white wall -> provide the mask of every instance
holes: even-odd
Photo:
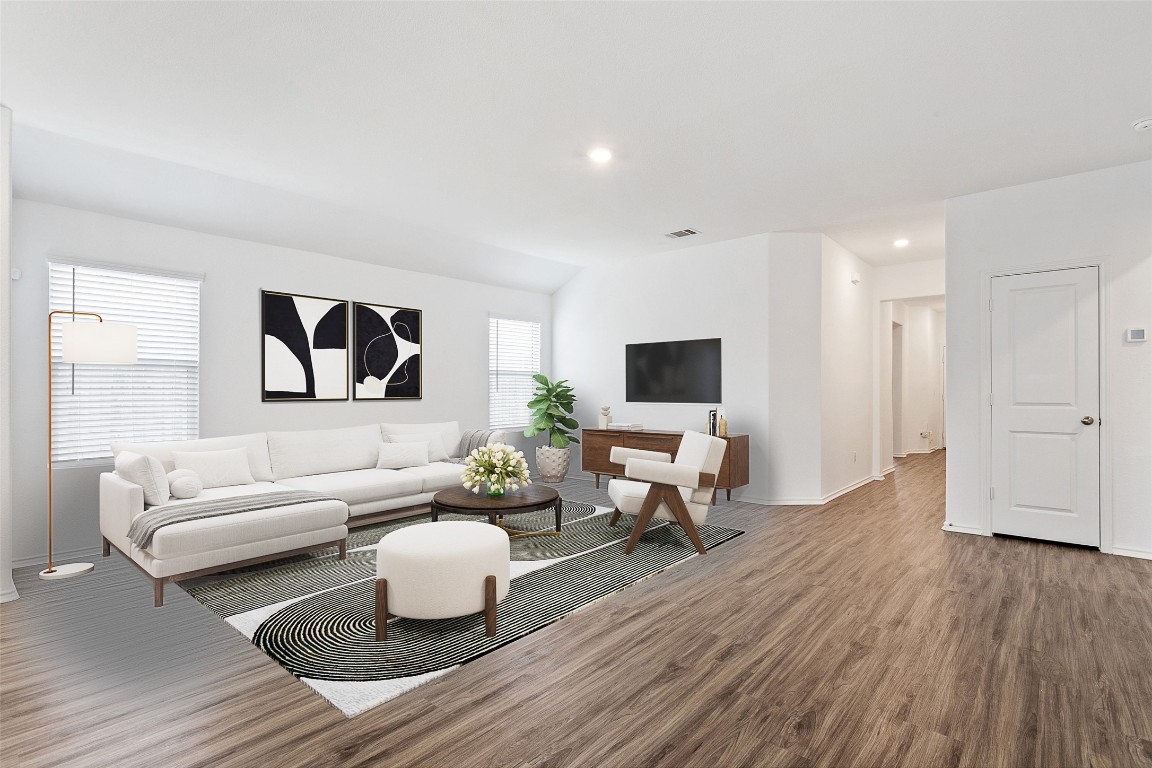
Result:
[[[947,521],[954,529],[989,534],[985,453],[987,442],[987,329],[986,294],[990,275],[1014,270],[1101,263],[1102,267],[1103,372],[1105,387],[1102,412],[1102,449],[1104,453],[1102,549],[1152,558],[1152,342],[1129,344],[1122,341],[1125,327],[1152,327],[1152,162],[1148,161],[951,199],[946,204],[948,327],[948,402]]]
[[[771,279],[766,297],[768,316],[767,338],[771,358],[766,396],[769,410],[765,471],[771,480],[765,501],[777,504],[813,504],[822,502],[821,300],[821,282],[823,274],[822,235],[809,233],[774,234],[770,238]],[[765,299],[760,297],[758,306],[763,306]]]
[[[875,301],[880,302],[890,300],[916,298],[943,295],[945,286],[945,261],[941,259],[928,261],[898,264],[876,267],[874,272],[875,288]]]
[[[722,338],[722,392],[731,432],[750,434],[751,484],[733,495],[764,499],[771,491],[773,476],[766,470],[768,437],[769,317],[765,296],[769,286],[769,236],[757,236],[627,260],[583,271],[553,295],[554,375],[570,380],[578,399],[576,415],[582,425],[595,427],[601,405],[611,405],[613,420],[640,422],[649,428],[704,431],[711,405],[631,403],[625,401],[625,344],[716,337]]]
[[[0,106],[0,603],[19,597],[12,579],[12,527],[11,458],[12,450],[10,438],[11,318],[10,308],[11,298],[11,177],[10,173],[11,121],[12,114],[9,108]]]
[[[600,405],[611,405],[614,420],[642,422],[647,428],[702,429],[710,406],[626,403],[625,398],[624,346],[629,343],[712,337],[723,338],[723,396],[731,431],[750,434],[750,485],[734,492],[734,497],[771,504],[819,504],[829,495],[871,476],[872,450],[871,267],[818,232],[763,235],[696,247],[585,270],[554,295],[554,366],[557,375],[572,380],[581,399],[577,414],[584,424],[594,424]],[[854,287],[848,278],[854,270],[865,279]]]
[[[940,360],[942,337],[943,316],[927,305],[905,305],[903,328],[904,348],[902,359],[904,364],[902,421],[903,427],[902,454],[925,452],[939,447],[940,426],[941,378]],[[925,438],[920,435],[925,431],[931,432],[931,437]]]
[[[823,498],[833,497],[870,479],[873,473],[873,329],[874,325],[873,268],[827,236],[821,238],[822,264],[821,299],[821,494]],[[853,272],[860,276],[858,285],[851,282]]]
[[[550,296],[500,288],[113,217],[17,199],[14,209],[13,266],[23,270],[23,278],[13,284],[13,323],[18,332],[12,338],[14,434],[20,435],[20,450],[14,457],[14,552],[17,563],[42,562],[46,550],[45,517],[46,388],[44,320],[47,313],[47,261],[50,255],[68,256],[129,267],[162,269],[204,274],[201,310],[201,436],[263,431],[335,427],[385,421],[458,419],[464,429],[487,426],[488,314],[492,313],[542,322],[542,366],[550,369]],[[423,312],[423,400],[397,402],[261,403],[259,291],[263,289],[422,308]],[[56,555],[63,561],[70,553],[91,552],[99,543],[96,495],[98,468],[56,469]]]

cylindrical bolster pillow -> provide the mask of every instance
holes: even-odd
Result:
[[[646,482],[680,486],[694,489],[698,487],[700,473],[698,469],[686,466],[653,461],[635,458],[631,458],[626,463],[625,474],[629,479],[645,481]]]
[[[203,490],[203,484],[198,474],[189,469],[177,469],[167,474],[172,496],[178,499],[187,499],[197,497]]]
[[[657,462],[671,463],[671,454],[619,446],[612,446],[610,454],[610,459],[613,463],[626,464],[629,459],[640,459]]]

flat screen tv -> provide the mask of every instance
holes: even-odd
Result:
[[[632,402],[673,403],[698,403],[717,404],[722,402],[721,387],[721,338],[626,345],[626,400]]]

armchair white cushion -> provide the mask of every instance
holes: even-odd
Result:
[[[665,453],[625,447],[621,446],[612,446],[610,453],[610,459],[613,463],[622,464],[626,464],[628,460],[633,458],[666,463],[671,463],[672,459],[670,454]]]
[[[612,448],[611,459],[615,462],[624,463],[626,479],[612,479],[607,490],[615,506],[610,523],[614,525],[622,513],[638,517],[625,552],[629,553],[652,517],[678,522],[702,555],[705,551],[694,528],[705,521],[715,484],[727,445],[723,439],[689,431],[684,434],[674,462],[667,463],[667,454],[632,449]],[[661,459],[636,454],[648,454]]]

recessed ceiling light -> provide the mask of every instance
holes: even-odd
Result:
[[[909,245],[909,240],[902,238],[894,241],[893,245],[898,248],[903,248]]]
[[[599,164],[603,164],[609,162],[613,156],[611,151],[604,147],[596,147],[588,151],[587,156],[591,161]]]

